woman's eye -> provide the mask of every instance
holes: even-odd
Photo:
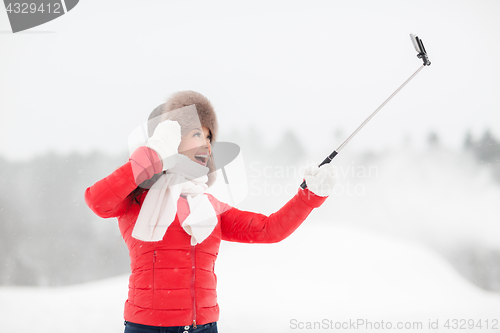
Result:
[[[197,136],[200,137],[201,135],[201,133],[200,132],[196,132],[196,134],[195,132],[193,136]]]

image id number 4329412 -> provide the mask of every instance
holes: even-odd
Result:
[[[44,3],[39,4],[35,3],[9,3],[6,7],[6,11],[9,13],[21,14],[24,13],[29,14],[37,13],[45,13],[62,14],[63,9],[60,3],[49,3],[44,4]]]
[[[499,319],[493,319],[490,320],[486,319],[475,319],[477,320],[471,319],[447,319],[444,324],[443,327],[447,329],[485,329],[489,330],[490,329],[495,330],[499,328]]]

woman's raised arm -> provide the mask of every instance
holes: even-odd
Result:
[[[126,210],[128,203],[126,199],[131,192],[136,189],[139,184],[151,178],[154,174],[162,172],[162,163],[156,152],[150,148],[144,146],[137,148],[130,157],[129,161],[105,178],[97,182],[86,190],[85,195],[85,200],[90,209],[100,217],[107,218],[121,216]]]

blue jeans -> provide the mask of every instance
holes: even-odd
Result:
[[[197,325],[195,330],[192,325],[190,326],[178,326],[164,327],[150,326],[132,323],[125,321],[125,329],[124,333],[218,333],[217,326],[216,322],[211,323],[202,325]]]

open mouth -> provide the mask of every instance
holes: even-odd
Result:
[[[201,155],[196,155],[194,156],[197,163],[201,164],[201,165],[205,166],[208,160],[208,155],[207,155],[199,154]]]

